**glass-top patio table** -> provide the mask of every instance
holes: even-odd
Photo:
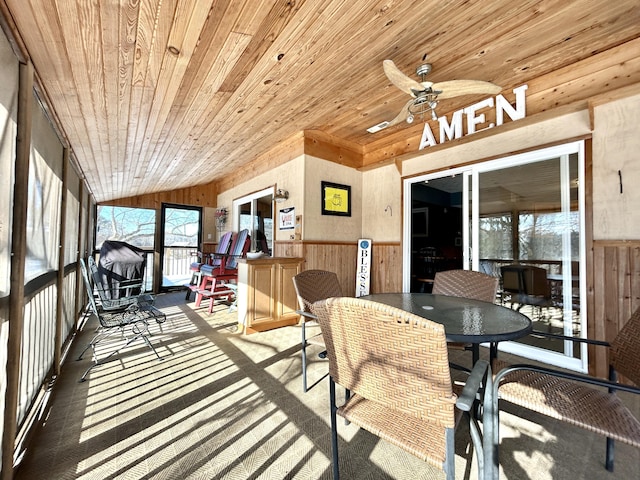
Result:
[[[478,357],[478,344],[489,342],[491,346],[491,359],[495,356],[498,342],[517,339],[530,333],[532,329],[532,323],[530,319],[521,313],[506,307],[490,303],[465,298],[423,293],[383,293],[367,295],[360,298],[392,306],[412,313],[443,325],[447,341],[452,342],[472,343],[474,347],[473,352],[474,364]]]

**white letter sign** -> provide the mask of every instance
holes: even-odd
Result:
[[[493,98],[489,98],[462,109],[453,112],[450,124],[445,116],[437,118],[439,126],[439,143],[441,144],[448,140],[460,139],[465,135],[470,135],[477,132],[502,125],[505,119],[505,114],[513,121],[525,118],[526,114],[526,91],[529,86],[525,84],[512,90],[515,96],[515,107],[501,94]],[[429,123],[425,122],[419,148],[421,150],[427,147],[431,147],[437,144]],[[478,128],[487,122],[486,115],[480,110],[495,108],[496,123],[491,122],[482,128]],[[466,124],[466,133],[462,130]],[[466,115],[466,123],[462,118]]]

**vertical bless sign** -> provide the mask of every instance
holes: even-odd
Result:
[[[371,264],[371,240],[367,239],[360,239],[358,242],[358,251],[356,277],[356,292],[355,296],[358,297],[369,295]]]

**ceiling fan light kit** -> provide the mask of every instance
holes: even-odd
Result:
[[[390,123],[389,121],[384,121],[382,122],[369,128],[366,130],[370,133],[375,133],[387,127]]]
[[[383,68],[386,75],[393,85],[412,97],[393,120],[380,123],[366,130],[370,133],[374,133],[404,121],[412,124],[416,115],[420,115],[424,120],[424,114],[430,114],[432,120],[438,120],[436,109],[439,99],[444,99],[462,95],[495,94],[499,93],[502,89],[501,87],[489,82],[477,80],[453,80],[434,83],[427,81],[425,77],[433,70],[432,64],[428,63],[421,64],[416,69],[416,73],[420,78],[419,82],[407,76],[397,68],[392,60],[383,60]]]

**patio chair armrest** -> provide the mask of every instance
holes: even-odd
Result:
[[[489,363],[485,360],[478,360],[474,366],[456,402],[456,406],[461,410],[467,412],[471,411],[478,394],[484,386],[487,375],[490,375],[490,368]]]
[[[544,367],[525,364],[514,364],[499,371],[495,376],[493,381],[495,390],[499,389],[501,380],[508,374],[516,371],[525,370],[538,373],[550,375],[569,380],[586,383],[592,385],[636,394],[640,394],[640,387],[623,384],[612,381],[586,375],[562,371]]]
[[[598,340],[586,338],[580,338],[567,336],[559,334],[552,333],[534,330],[529,333],[529,335],[537,335],[552,338],[571,341],[580,343],[584,343],[592,345],[601,346],[610,346],[609,342]]]
[[[308,321],[317,321],[317,316],[310,312],[309,312],[302,310],[296,310],[296,313],[304,317],[305,322]]]
[[[142,287],[143,283],[144,282],[140,279],[133,279],[129,280],[124,280],[120,281],[118,287],[115,288],[119,289],[125,289],[138,287]]]

